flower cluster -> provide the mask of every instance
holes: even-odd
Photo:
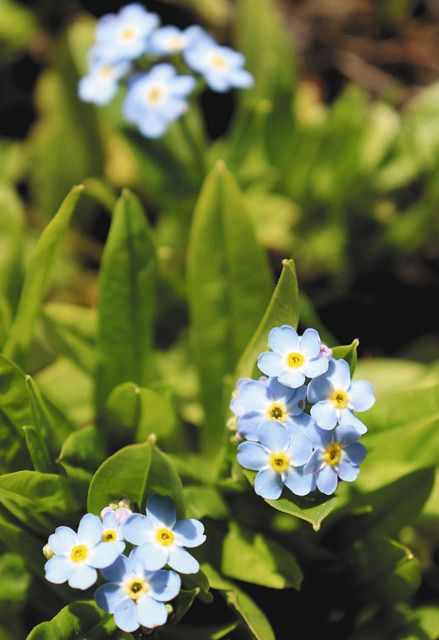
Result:
[[[203,524],[196,519],[176,520],[176,507],[170,498],[154,495],[147,501],[146,516],[131,511],[127,502],[113,503],[101,512],[101,517],[89,513],[83,516],[76,532],[69,527],[61,526],[50,536],[44,551],[47,561],[45,565],[46,580],[58,584],[67,582],[71,587],[84,590],[92,586],[98,579],[97,568],[106,582],[98,587],[95,593],[96,603],[108,613],[112,613],[119,628],[127,632],[133,632],[139,628],[152,629],[165,623],[168,616],[168,610],[165,604],[177,596],[181,586],[181,579],[177,572],[184,574],[195,573],[200,569],[197,560],[184,549],[201,545],[205,540]],[[128,542],[131,546],[129,554],[124,555]]]
[[[212,90],[223,93],[233,88],[248,88],[254,83],[250,73],[244,69],[244,56],[228,47],[221,46],[199,26],[192,26],[182,31],[172,25],[160,27],[158,15],[147,11],[142,5],[135,3],[126,6],[117,14],[104,15],[97,23],[95,44],[90,52],[88,74],[79,81],[79,95],[82,100],[100,105],[106,105],[116,96],[120,80],[126,79],[127,90],[123,105],[124,115],[128,122],[135,124],[146,138],[156,138],[163,135],[171,123],[179,118],[188,108],[187,98],[195,89],[197,82],[191,72],[196,72]],[[175,66],[166,60],[172,60],[178,67],[188,71],[189,75],[179,75]]]
[[[367,410],[375,403],[372,386],[367,381],[352,381],[348,362],[332,358],[332,350],[322,344],[317,330],[307,329],[300,337],[292,327],[284,325],[272,329],[269,335],[269,345],[272,351],[262,353],[258,360],[258,367],[265,375],[258,380],[240,379],[230,406],[237,419],[238,433],[246,440],[238,446],[237,459],[244,468],[258,472],[254,482],[255,493],[267,499],[279,499],[285,486],[296,495],[303,496],[318,488],[323,494],[332,495],[337,488],[338,480],[352,481],[357,478],[360,464],[366,455],[365,447],[357,441],[368,429],[353,413]]]

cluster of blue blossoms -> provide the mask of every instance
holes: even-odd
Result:
[[[82,100],[100,105],[108,104],[117,94],[119,83],[123,78],[127,79],[127,90],[123,105],[124,115],[128,122],[135,124],[146,138],[156,138],[163,135],[170,124],[179,118],[188,108],[187,98],[195,89],[197,82],[193,75],[179,75],[175,66],[163,60],[173,60],[178,66],[199,73],[209,87],[216,92],[225,92],[232,88],[248,88],[254,83],[250,73],[244,69],[244,56],[228,47],[217,44],[215,40],[198,25],[181,30],[174,26],[160,26],[159,18],[156,14],[148,12],[142,5],[135,3],[126,6],[117,14],[104,15],[97,23],[95,46],[90,50],[88,74],[79,82],[79,94]]]
[[[236,416],[239,435],[246,440],[238,446],[237,459],[244,468],[258,472],[254,482],[255,493],[266,499],[279,499],[285,486],[296,495],[303,496],[318,488],[323,494],[332,495],[337,488],[338,480],[354,481],[359,473],[359,466],[366,454],[366,449],[358,440],[368,429],[353,413],[368,410],[375,402],[372,386],[367,381],[352,381],[349,366],[345,360],[332,358],[332,350],[322,344],[318,332],[309,328],[300,337],[292,327],[285,325],[271,329],[269,336],[270,351],[259,355],[258,367],[265,375],[258,380],[240,379],[230,408]]]
[[[176,520],[176,510],[173,501],[167,497],[152,495],[147,502],[146,516],[138,513],[133,514],[126,501],[111,505],[103,510],[100,517],[90,513],[83,516],[76,533],[71,527],[61,526],[50,536],[44,552],[48,560],[45,565],[46,579],[55,584],[68,583],[71,587],[84,590],[92,586],[98,579],[98,568],[106,582],[97,588],[95,595],[96,602],[105,611],[113,614],[117,626],[124,631],[133,632],[141,627],[146,631],[162,625],[167,621],[169,607],[164,604],[177,597],[181,587],[181,579],[177,572],[184,574],[196,573],[199,569],[198,561],[183,547],[197,547],[205,541],[204,526],[200,521],[194,519]],[[128,543],[132,546],[129,555],[123,555]]]

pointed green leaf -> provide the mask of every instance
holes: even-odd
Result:
[[[266,257],[258,244],[251,224],[244,207],[238,185],[223,163],[219,162],[206,180],[197,203],[191,230],[188,252],[188,295],[190,311],[193,349],[200,377],[203,403],[208,427],[201,432],[202,447],[215,455],[223,440],[225,419],[224,376],[233,372],[239,357],[254,332],[258,321],[262,316],[271,291],[271,277]]]
[[[44,440],[39,430],[32,426],[24,426],[23,430],[25,434],[26,445],[34,467],[34,470],[44,473],[56,473],[57,470],[54,461],[51,459]]]
[[[100,288],[98,308],[98,359],[96,383],[96,392],[98,412],[102,413],[106,399],[113,388],[122,383],[131,381],[141,386],[146,384],[152,377],[151,351],[156,267],[155,249],[143,210],[137,198],[127,190],[119,200],[114,211],[111,227],[104,253],[100,278]]]
[[[112,502],[125,498],[129,498],[138,505],[140,511],[144,511],[147,498],[154,493],[170,496],[174,501],[181,516],[184,512],[184,504],[181,482],[169,458],[151,443],[147,442],[142,444],[130,445],[120,450],[106,460],[99,468],[93,477],[89,490],[88,501],[88,510],[94,513],[98,513]]]
[[[16,289],[21,285],[22,269],[22,254],[24,246],[24,219],[23,206],[13,188],[3,184],[0,187],[0,297],[5,298],[4,303],[14,308],[20,292]]]
[[[51,621],[42,623],[35,627],[31,633],[27,636],[27,640],[71,640],[93,640],[108,639],[112,638],[116,628],[113,615],[105,613],[94,601],[76,601],[63,608]],[[117,636],[118,640],[132,637],[122,632],[118,632]]]
[[[5,357],[23,362],[32,339],[35,322],[39,313],[50,282],[50,278],[57,254],[72,216],[80,194],[83,189],[82,185],[73,188],[62,204],[56,215],[43,232],[40,237],[31,259],[26,269],[25,278],[14,323],[4,349]]]
[[[359,339],[354,339],[350,345],[338,346],[333,348],[333,357],[336,359],[343,359],[347,361],[350,367],[351,377],[354,373],[356,368],[357,362],[357,350],[359,343]]]

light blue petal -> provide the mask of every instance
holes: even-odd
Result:
[[[115,511],[112,509],[107,507],[108,511],[105,511],[105,513],[101,512],[102,519],[103,523],[103,531],[110,530],[115,530],[120,526],[116,518]]]
[[[323,453],[322,449],[318,449],[314,451],[307,464],[305,465],[303,470],[304,474],[314,474],[321,470],[325,464]]]
[[[337,427],[335,431],[335,440],[341,444],[345,446],[355,442],[359,439],[359,435],[357,429],[349,424],[344,424]]]
[[[309,460],[313,451],[312,445],[310,439],[304,434],[297,431],[292,434],[289,447],[288,448],[288,454],[291,459],[291,463],[293,467],[300,467],[306,464]]]
[[[174,503],[170,497],[154,494],[148,499],[146,508],[147,516],[156,521],[156,522],[172,529],[176,521],[176,508]]]
[[[234,69],[230,75],[230,79],[232,86],[239,88],[246,89],[252,87],[254,84],[254,79],[253,75],[244,69]]]
[[[295,329],[287,325],[273,328],[270,332],[268,340],[269,345],[272,350],[286,357],[290,353],[299,351],[299,337]]]
[[[80,79],[78,86],[78,94],[81,100],[102,106],[107,104],[115,97],[118,86],[116,80],[107,81],[103,81],[94,74],[92,74]]]
[[[239,418],[238,417],[237,425],[239,433],[247,439],[254,441],[258,441],[258,431],[262,424],[265,424],[266,422],[261,416],[261,414],[253,412],[254,413],[249,413]]]
[[[285,365],[284,369],[279,372],[278,378],[281,383],[285,385],[295,389],[300,387],[304,384],[305,380],[305,376],[302,372],[303,366],[301,370],[287,368],[287,365]]]
[[[63,556],[55,556],[48,560],[45,565],[45,576],[47,580],[53,583],[57,584],[61,584],[67,581],[71,572],[71,563],[67,557]]]
[[[332,495],[335,491],[337,487],[338,483],[338,478],[336,470],[332,467],[326,464],[318,473],[316,479],[317,486],[319,490],[323,493],[327,495]]]
[[[120,585],[113,583],[105,584],[98,587],[94,595],[96,602],[100,608],[109,613],[114,613],[117,606],[127,599],[127,595]]]
[[[319,333],[314,329],[310,328],[305,331],[300,339],[300,352],[304,354],[307,359],[311,359],[317,357],[320,352],[321,343]]]
[[[323,374],[327,371],[328,367],[328,359],[321,357],[317,357],[317,358],[306,360],[302,368],[303,373],[309,378],[313,378],[319,376]]]
[[[181,546],[192,548],[200,545],[205,542],[206,537],[204,533],[204,527],[203,523],[195,519],[185,519],[177,522],[173,530],[175,537],[176,543]]]
[[[361,435],[367,432],[367,428],[365,424],[350,412],[350,411],[346,409],[341,411],[340,422],[341,425],[350,425],[356,429],[360,435]]]
[[[169,556],[168,563],[171,568],[180,573],[189,574],[197,573],[199,570],[199,564],[197,560],[183,548],[175,545],[169,547]]]
[[[252,412],[264,412],[269,404],[269,400],[267,396],[267,384],[262,381],[256,381],[252,380],[240,385],[238,394],[232,401],[231,406],[233,411],[239,416]]]
[[[165,134],[169,126],[169,122],[158,114],[148,113],[144,118],[136,123],[140,131],[145,137],[154,139],[160,137]]]
[[[93,568],[83,563],[82,563],[72,568],[68,581],[69,586],[76,589],[85,590],[92,586],[96,582],[98,575],[96,569]]]
[[[289,443],[289,434],[287,428],[278,422],[272,422],[269,427],[260,429],[258,433],[261,445],[266,449],[277,453],[285,450]]]
[[[357,466],[363,461],[366,456],[367,451],[365,446],[360,443],[352,443],[345,448],[343,452],[344,456],[348,461],[350,463]]]
[[[211,89],[216,92],[220,93],[224,93],[228,91],[231,87],[227,77],[228,76],[224,76],[216,71],[211,70],[209,67],[204,70],[204,75],[206,82]]]
[[[101,570],[101,572],[105,579],[111,582],[118,583],[122,583],[130,572],[130,564],[129,559],[122,555],[120,555],[113,564]]]
[[[278,499],[282,493],[283,485],[282,479],[279,473],[275,472],[270,469],[267,469],[259,472],[256,477],[254,485],[255,493],[266,499]]]
[[[166,547],[154,542],[148,542],[143,544],[136,549],[135,557],[137,561],[141,563],[144,569],[148,571],[154,571],[160,569],[166,565],[168,561],[170,547]]]
[[[341,359],[337,360],[331,359],[329,363],[328,373],[328,377],[334,389],[348,391],[351,384],[351,378],[349,364],[345,360]]]
[[[101,569],[109,566],[114,563],[118,556],[122,554],[125,548],[125,543],[122,541],[118,541],[114,542],[101,542],[97,545],[93,547],[90,553],[90,557],[86,560],[90,566]]]
[[[94,514],[88,513],[82,517],[79,524],[77,537],[78,541],[86,543],[90,545],[94,545],[101,541],[102,538],[103,526],[101,519]]]
[[[137,610],[137,605],[129,598],[119,604],[114,611],[114,619],[117,626],[122,630],[129,633],[138,629],[140,625],[138,621]]]
[[[77,536],[75,532],[69,527],[64,526],[56,527],[55,533],[49,536],[48,543],[53,552],[58,555],[63,554],[68,554],[77,541]]]
[[[177,76],[172,80],[171,89],[173,94],[184,98],[193,91],[196,85],[196,80],[191,76]]]
[[[310,439],[314,448],[317,449],[321,448],[324,449],[332,442],[333,442],[335,433],[332,429],[332,431],[322,429],[315,424],[309,427],[307,431],[307,435]]]
[[[149,595],[156,600],[166,602],[171,600],[178,595],[181,587],[181,581],[180,576],[173,571],[161,570],[154,573],[149,582]]]
[[[289,389],[291,395],[286,399],[287,409],[291,415],[297,415],[301,414],[304,410],[306,403],[306,396],[307,390],[305,385],[304,385],[295,389]],[[279,385],[285,388],[284,385]]]
[[[139,514],[134,514],[128,518],[122,526],[122,533],[124,538],[129,542],[136,545],[140,545],[150,540],[152,535],[153,526],[151,520],[148,520],[146,516]]]
[[[319,402],[311,407],[311,416],[316,422],[319,427],[326,430],[332,430],[336,426],[338,419],[337,409],[331,401],[324,400]]]
[[[258,367],[261,371],[267,375],[272,376],[278,376],[284,369],[286,365],[284,357],[283,357],[277,353],[271,352],[265,352],[259,355],[258,362]]]
[[[373,386],[367,381],[360,380],[352,382],[349,394],[349,406],[356,411],[365,411],[371,408],[375,402],[375,398],[373,394]]]
[[[337,471],[339,476],[341,480],[348,481],[350,482],[355,480],[358,476],[360,469],[356,466],[352,466],[346,459],[342,459],[339,464]]]
[[[138,600],[137,609],[137,618],[141,625],[150,629],[163,625],[167,619],[167,611],[164,604],[155,600],[147,595]]]
[[[301,414],[288,418],[285,424],[289,428],[290,433],[294,433],[294,429],[307,429],[312,426],[316,424],[314,420],[311,416],[306,413],[301,413]]]
[[[283,479],[285,486],[296,495],[301,496],[307,495],[315,489],[316,482],[315,478],[312,474],[304,475],[303,470],[301,469],[290,467],[284,475]]]
[[[251,442],[245,442],[238,445],[237,461],[244,467],[251,470],[259,470],[268,464],[268,455],[262,446],[259,444]]]
[[[310,403],[315,404],[318,402],[326,400],[330,398],[334,390],[332,383],[327,374],[325,374],[320,376],[313,378],[310,382],[307,389],[307,396]]]

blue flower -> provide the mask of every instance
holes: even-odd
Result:
[[[139,546],[137,550],[138,556],[146,570],[153,571],[161,568],[168,564],[173,569],[185,574],[196,573],[199,569],[199,562],[186,551],[183,547],[197,547],[205,541],[204,528],[203,524],[195,519],[189,519],[176,521],[176,510],[173,501],[168,497],[153,495],[148,499],[146,511],[147,515],[135,514],[128,519],[124,525],[124,536],[127,541]]]
[[[350,425],[342,425],[331,431],[323,430],[318,427],[311,428],[308,433],[315,449],[309,461],[305,466],[304,473],[314,476],[319,490],[324,494],[331,495],[335,492],[339,479],[347,481],[354,481],[360,472],[359,465],[364,459],[366,454],[366,449],[361,443],[357,442],[360,436],[356,428]]]
[[[130,84],[124,103],[124,113],[127,120],[137,125],[143,135],[149,138],[158,138],[164,134],[171,122],[175,121],[187,110],[188,106],[186,99],[195,86],[195,80],[190,76],[178,76],[174,67],[167,63],[156,65],[148,73],[135,75]]]
[[[314,405],[311,409],[311,415],[322,429],[333,429],[337,423],[353,425],[361,435],[367,431],[366,426],[352,414],[351,410],[364,411],[372,407],[375,401],[372,385],[364,380],[351,382],[351,378],[349,366],[345,360],[330,360],[328,371],[310,382],[307,393],[309,401]]]
[[[128,558],[122,555],[109,567],[102,570],[102,574],[109,582],[99,587],[95,593],[96,602],[102,609],[114,615],[115,622],[118,627],[127,633],[135,631],[141,626],[151,629],[162,625],[166,622],[168,614],[164,603],[176,597],[180,590],[181,582],[180,577],[173,571],[162,570],[154,572],[147,571],[138,557],[137,549],[134,549]]]
[[[188,48],[183,53],[184,58],[189,67],[203,75],[209,87],[215,91],[223,93],[234,87],[241,88],[248,88],[252,86],[254,82],[253,77],[249,72],[244,69],[245,59],[243,55],[228,47],[218,45],[213,38],[208,35],[203,33],[200,37],[195,38]]]
[[[91,64],[89,74],[80,80],[78,91],[80,97],[83,101],[103,105],[107,104],[113,99],[117,92],[118,86],[118,81],[129,71],[129,65],[125,63],[112,64],[95,60]]]
[[[306,399],[306,387],[302,386],[297,389],[292,389],[283,385],[275,378],[269,378],[261,377],[258,381],[246,379],[242,382],[238,380],[236,396],[232,400],[230,407],[238,418],[237,425],[240,434],[250,440],[259,441],[259,430],[265,426],[269,427],[275,423],[280,423],[289,428],[301,423],[296,419],[304,410]]]
[[[124,547],[124,543],[119,539],[111,543],[103,541],[103,524],[98,516],[89,513],[83,516],[79,524],[77,533],[70,528],[65,526],[58,527],[55,532],[49,537],[48,544],[55,555],[45,564],[46,580],[58,584],[66,582],[72,587],[84,590],[94,584],[97,578],[96,568],[102,568],[110,566],[120,554]]]
[[[328,359],[321,354],[321,343],[318,331],[308,328],[300,338],[293,328],[287,325],[271,329],[269,336],[269,345],[272,351],[262,353],[259,357],[258,366],[261,371],[269,376],[277,377],[280,382],[288,387],[297,388],[303,385],[306,377],[313,378],[326,372],[328,368]]]
[[[104,62],[114,63],[133,60],[147,52],[149,36],[159,25],[158,15],[147,12],[141,4],[133,3],[122,8],[118,14],[107,14],[98,21],[96,29],[96,43],[92,51],[92,56]]]
[[[312,454],[312,444],[303,429],[297,428],[293,431],[285,429],[281,424],[275,423],[269,427],[264,427],[259,431],[260,443],[250,442],[241,443],[238,447],[237,461],[247,469],[258,471],[254,485],[255,493],[266,499],[279,499],[285,484],[295,495],[306,495],[315,488],[315,481],[313,475],[303,475],[303,467],[308,461]]]
[[[152,34],[149,42],[148,53],[159,55],[166,55],[178,53],[188,48],[196,38],[200,37],[204,32],[202,28],[198,26],[191,26],[183,31],[172,25],[168,25],[156,30]]]

